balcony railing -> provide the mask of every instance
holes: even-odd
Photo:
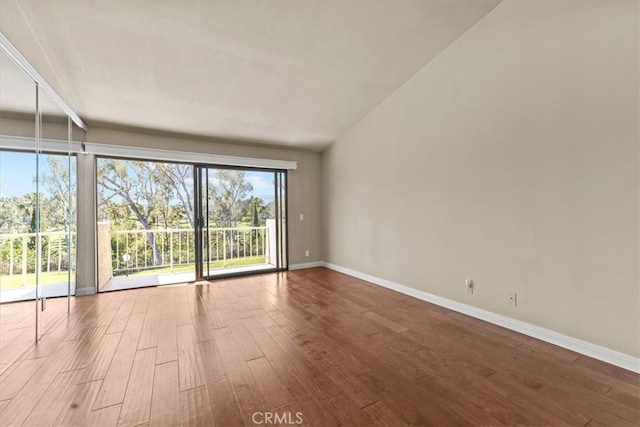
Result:
[[[102,259],[110,265],[111,275],[116,276],[142,271],[163,268],[173,269],[182,266],[194,265],[195,261],[194,229],[111,230],[109,224],[98,224],[98,258],[99,268]],[[76,232],[70,234],[63,231],[54,232],[0,234],[0,276],[11,277],[13,282],[19,279],[15,276],[22,276],[21,284],[25,286],[34,281],[33,274],[37,271],[41,273],[67,272],[75,269],[75,246]],[[268,263],[270,256],[270,226],[261,227],[243,227],[213,228],[203,231],[203,261],[223,266],[230,262],[253,261],[257,263]],[[41,247],[39,261],[37,255],[37,246]]]
[[[21,275],[25,277],[38,271],[46,273],[68,271],[70,260],[72,269],[75,258],[75,232],[70,234],[64,230],[54,232],[0,234],[0,275],[6,275],[10,276]],[[37,247],[41,247],[39,263],[37,259]],[[71,248],[71,255],[69,258],[69,248]]]
[[[137,271],[160,268],[174,268],[180,266],[193,264],[195,260],[194,229],[185,229],[127,230],[111,230],[110,235],[112,262],[114,277],[132,271]],[[267,227],[231,227],[227,228],[211,228],[203,232],[203,258],[205,262],[229,261],[233,260],[260,257],[264,258],[268,252],[269,235]]]

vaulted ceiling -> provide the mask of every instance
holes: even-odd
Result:
[[[76,112],[89,124],[106,123],[199,135],[318,149],[325,147],[347,130],[492,9],[500,0],[360,1],[69,1],[24,1],[2,0],[0,4],[0,30],[34,66]]]

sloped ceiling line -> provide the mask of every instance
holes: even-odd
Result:
[[[119,126],[319,150],[328,146],[496,6],[500,0],[453,1],[449,0],[376,2],[346,1],[335,2],[317,1],[292,2],[288,1],[198,2],[170,1],[154,2],[131,0],[125,2],[52,0],[44,2],[23,2],[4,0],[0,3],[0,29],[87,123],[107,123]]]

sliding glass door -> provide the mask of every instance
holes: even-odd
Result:
[[[107,291],[194,281],[198,278],[210,278],[233,274],[244,274],[259,271],[274,271],[287,268],[286,245],[286,172],[277,170],[249,169],[197,166],[177,163],[97,157],[97,237],[98,291]]]
[[[212,278],[217,276],[241,274],[259,271],[273,271],[287,268],[286,245],[286,171],[213,167],[198,167],[196,171],[196,205],[197,211],[196,234],[197,256],[196,275],[200,278]]]
[[[186,164],[109,158],[97,158],[97,186],[98,222],[97,226],[98,266],[98,291],[106,291],[195,281],[194,202],[194,166]]]

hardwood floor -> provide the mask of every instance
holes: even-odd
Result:
[[[26,425],[140,425],[289,425],[329,426],[352,425],[590,425],[640,425],[640,376],[555,346],[323,268],[186,285],[130,290],[73,298],[71,315],[67,317],[65,299],[49,300],[43,316],[43,337],[36,347],[33,342],[33,302],[0,305],[0,426]]]

